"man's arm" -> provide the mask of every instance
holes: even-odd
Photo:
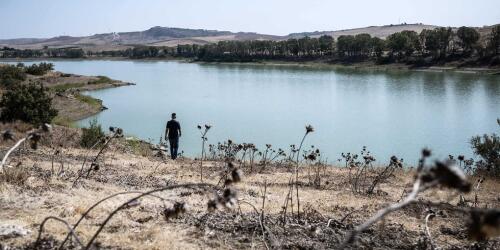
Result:
[[[167,123],[165,133],[165,140],[168,140],[168,136],[169,130],[168,121]]]
[[[181,131],[181,127],[179,122],[178,125],[179,136],[180,138],[182,134]]]

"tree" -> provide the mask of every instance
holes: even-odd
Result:
[[[43,75],[50,71],[54,69],[54,65],[51,63],[47,63],[43,62],[38,64],[33,64],[27,67],[25,67],[25,72],[32,75]]]
[[[479,33],[473,28],[462,26],[457,31],[457,37],[460,39],[459,44],[462,48],[464,53],[469,53],[472,49],[475,44],[476,44],[480,37]]]
[[[341,58],[346,56],[349,57],[353,55],[353,45],[355,41],[354,36],[350,35],[341,35],[343,36],[339,36],[337,40],[337,52]]]
[[[1,113],[0,116],[0,120],[4,122],[10,122],[19,120],[36,125],[40,125],[44,123],[50,123],[55,116],[57,116],[58,111],[52,108],[52,98],[47,93],[42,85],[32,84],[27,85],[21,84],[15,86],[4,94],[0,102]]]
[[[453,33],[451,28],[440,27],[433,30],[423,30],[420,34],[420,41],[423,43],[426,50],[432,53],[434,58],[441,58],[446,57],[447,52]]]
[[[378,58],[382,56],[386,45],[385,46],[385,41],[377,37],[373,37],[371,40],[371,49],[372,49],[371,53],[372,53]]]
[[[11,65],[0,65],[0,86],[4,87],[5,88],[10,88],[18,84],[26,79],[26,75],[24,71],[24,64],[18,64],[17,66]]]
[[[411,56],[415,51],[420,49],[420,41],[418,36],[416,32],[412,31],[401,31],[403,32],[398,32],[390,35],[387,39],[387,46],[391,51],[392,54],[396,54],[400,59],[404,55],[407,57]]]
[[[489,50],[495,55],[499,54],[500,50],[500,25],[494,26],[489,37],[489,41],[488,46]]]
[[[327,55],[332,54],[334,47],[334,41],[333,37],[325,35],[319,37],[319,43],[320,51]]]

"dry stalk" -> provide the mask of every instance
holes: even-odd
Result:
[[[41,238],[45,224],[50,220],[55,220],[60,222],[64,224],[67,228],[69,232],[67,238],[69,238],[69,236],[73,236],[78,244],[83,249],[84,247],[81,241],[76,234],[74,230],[69,224],[68,222],[60,218],[52,216],[49,216],[45,218],[40,225],[37,239],[34,245],[36,247],[41,239]]]
[[[431,250],[433,250],[438,249],[431,235],[430,230],[428,223],[430,219],[431,219],[436,216],[435,215],[434,213],[429,213],[425,218],[425,230],[426,236],[428,239],[431,245]]]

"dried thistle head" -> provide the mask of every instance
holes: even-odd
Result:
[[[163,215],[164,215],[166,220],[168,220],[172,218],[176,218],[181,215],[185,213],[187,210],[186,204],[183,202],[175,202],[175,203],[172,208],[168,208],[163,211]]]
[[[49,133],[52,132],[52,126],[50,124],[44,123],[41,127],[42,131],[45,132]]]
[[[460,161],[464,161],[465,157],[464,155],[460,155],[456,158]]]
[[[306,133],[309,133],[314,132],[314,129],[312,125],[306,125],[305,130],[306,128]]]
[[[9,140],[14,140],[14,133],[9,129],[8,129],[2,132],[2,139],[6,141]]]
[[[95,170],[93,171],[98,171],[100,168],[99,164],[95,162],[94,161],[91,165],[91,169]]]
[[[233,183],[237,183],[240,182],[243,176],[243,172],[239,169],[236,169],[236,168],[231,171],[231,178],[233,182]]]
[[[197,127],[200,131],[202,129],[201,125],[197,125]]]
[[[448,160],[444,162],[437,161],[435,165],[430,169],[428,173],[424,175],[423,180],[425,182],[431,182],[436,181],[442,186],[458,190],[462,192],[468,192],[471,190],[471,186],[462,170],[456,166],[453,160]]]
[[[471,210],[470,215],[468,226],[468,237],[472,240],[481,241],[500,236],[500,211],[496,209],[492,209],[488,210]]]
[[[212,126],[208,124],[205,124],[205,129],[208,131]]]
[[[431,150],[427,148],[424,148],[422,151],[422,157],[425,158],[426,158],[431,156]]]
[[[41,135],[38,133],[32,133],[29,138],[30,138],[30,147],[34,150],[36,150],[38,148],[38,144],[41,138]]]

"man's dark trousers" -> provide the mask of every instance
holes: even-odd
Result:
[[[170,148],[170,154],[172,159],[176,159],[177,158],[178,150],[179,141],[179,137],[175,137],[173,138],[169,138]]]

